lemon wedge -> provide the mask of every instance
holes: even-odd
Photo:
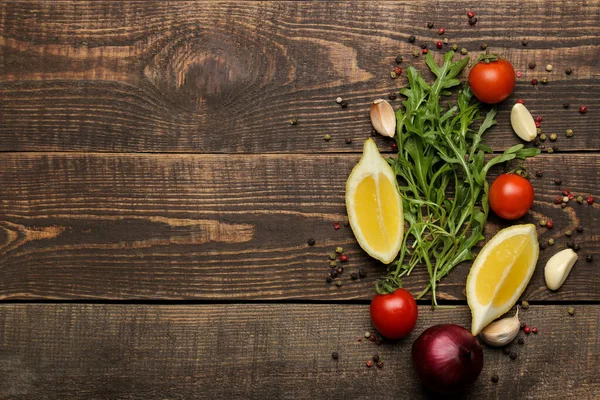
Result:
[[[533,274],[539,255],[536,227],[532,224],[524,224],[509,227],[498,232],[481,250],[473,264],[467,279],[466,288],[467,301],[472,313],[472,321],[471,332],[475,336],[488,324],[508,311],[516,302],[525,289]]]
[[[367,139],[364,145],[362,157],[349,176],[346,185],[346,204],[350,225],[359,244],[370,256],[384,263],[391,263],[399,252],[403,240],[404,220],[402,202],[397,186],[396,176],[392,169],[387,162],[380,154],[375,143],[372,139]]]

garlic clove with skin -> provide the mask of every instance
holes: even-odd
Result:
[[[516,313],[513,317],[500,319],[489,324],[479,334],[480,338],[487,344],[491,346],[498,347],[504,346],[514,340],[518,334],[520,329],[520,322],[518,318],[518,306]]]
[[[391,137],[395,136],[396,124],[396,120],[395,113],[391,105],[385,99],[376,99],[372,104],[370,110],[370,118],[373,126],[377,132],[384,136]]]
[[[548,260],[544,270],[545,279],[547,287],[551,290],[558,290],[566,280],[573,266],[578,259],[578,255],[571,249],[566,249],[557,253]]]

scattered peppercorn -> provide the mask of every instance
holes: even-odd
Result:
[[[541,134],[539,137],[542,142],[546,140],[547,138],[548,137],[544,134]]]
[[[548,82],[548,78],[546,77],[542,77],[540,80],[541,83],[543,84],[547,84]]]
[[[428,28],[431,29],[434,27],[434,23],[432,22],[428,22],[427,25]]]
[[[334,253],[330,253],[328,256],[329,259],[331,260],[335,260],[336,258],[336,254]]]
[[[337,352],[333,352],[332,355],[332,359],[334,360],[338,360],[339,356]]]
[[[583,232],[584,229],[583,226],[579,226],[576,228],[577,232],[581,233],[582,232]]]
[[[333,226],[335,230],[339,230],[341,227],[340,223],[339,222],[335,222],[334,221]]]
[[[528,42],[527,39],[522,39],[521,43],[523,46],[527,46]]]
[[[399,55],[395,58],[395,62],[399,64],[403,62],[403,57],[400,55]]]
[[[576,200],[579,204],[583,204],[584,198],[580,195],[578,196],[577,196]]]
[[[330,261],[329,264],[330,268],[337,268],[337,264],[336,261]]]
[[[445,29],[442,27],[441,26],[438,30],[438,35],[443,35],[445,33]]]
[[[568,311],[569,315],[573,316],[575,313],[575,309],[573,307],[569,307]]]
[[[368,339],[371,335],[371,333],[367,331],[364,333],[364,337]]]
[[[331,269],[330,272],[330,276],[335,279],[336,278],[338,277],[338,274],[336,270],[335,269]]]
[[[342,108],[347,108],[348,106],[348,102],[345,100],[343,100],[340,104]]]
[[[452,46],[452,50],[455,51],[459,50],[458,49],[458,45],[457,44],[453,44]]]
[[[569,240],[568,242],[567,240],[567,247],[572,248],[574,247],[574,242],[573,240]]]
[[[346,144],[352,144],[352,138],[346,138],[345,141]]]
[[[553,222],[554,221],[547,221],[546,226],[548,229],[552,229],[554,225]]]
[[[427,44],[422,44],[420,45],[421,49],[427,49]]]
[[[587,203],[591,205],[592,204],[594,203],[594,197],[590,196],[588,196],[586,202],[587,200]]]
[[[572,69],[570,68],[566,68],[564,72],[565,72],[566,75],[570,75],[572,73]]]
[[[539,224],[541,227],[545,227],[547,223],[547,221],[545,220],[541,220],[540,219]]]
[[[343,100],[343,98],[341,97],[337,97],[336,99],[336,103],[339,104],[341,104]]]
[[[543,177],[543,172],[541,170],[537,170],[535,173],[536,177],[540,177],[539,178]]]
[[[587,113],[587,107],[585,106],[580,106],[579,111],[582,115],[583,114]]]
[[[296,118],[292,118],[289,122],[291,123],[289,124],[293,126],[298,124],[298,120]]]
[[[426,48],[422,50],[423,55],[424,54],[427,54],[428,53],[428,49]]]
[[[478,18],[476,17],[472,17],[471,19],[470,17],[468,21],[469,25],[474,25],[478,22]]]
[[[529,304],[528,301],[523,300],[521,303],[521,305],[523,309],[527,309],[529,308]]]
[[[526,325],[526,323],[522,321],[520,323],[520,328],[523,329]]]
[[[326,280],[329,284],[333,282],[333,278],[332,276],[328,276]]]
[[[397,77],[397,73],[395,71],[391,71],[390,73],[390,77],[393,79],[396,79]]]
[[[347,262],[348,260],[348,256],[346,255],[340,255],[339,259],[340,259],[341,262]]]
[[[307,244],[310,246],[314,246],[316,242],[313,238],[310,238],[307,240]]]
[[[352,274],[350,275],[352,280],[357,280],[358,278],[358,274],[356,272],[352,272],[354,273],[350,273]]]
[[[542,242],[539,243],[539,248],[542,250],[546,249],[546,244]]]
[[[363,268],[360,268],[358,274],[359,272],[359,277],[362,278],[366,277],[367,273],[366,272]]]
[[[475,15],[473,11],[468,11],[467,14],[468,18],[473,18]]]
[[[412,54],[414,57],[419,57],[420,53],[416,50],[414,50]]]
[[[398,148],[397,143],[393,142],[391,145],[391,150],[395,152],[399,151],[398,150]]]
[[[340,276],[342,274],[344,270],[343,267],[338,267],[336,270]]]
[[[560,185],[562,184],[562,180],[560,179],[554,179],[554,184],[556,185]]]
[[[369,368],[371,368],[373,366],[373,362],[370,360],[366,362],[366,366]]]
[[[510,359],[512,360],[516,360],[517,358],[517,353],[513,351],[513,352],[510,353]]]
[[[593,256],[590,254],[586,256],[586,261],[591,263],[592,261],[593,263]]]
[[[556,204],[560,204],[564,201],[564,197],[563,197],[559,195],[560,196],[556,196],[554,202]],[[567,199],[568,201],[568,198]]]
[[[517,103],[524,104],[524,100],[520,99],[519,100],[518,98]]]
[[[534,85],[534,86],[538,84],[538,80],[534,78],[531,80],[531,84]]]
[[[553,246],[555,243],[554,239],[552,238],[551,237],[548,241],[548,245],[551,246]]]
[[[326,141],[330,141],[331,139],[331,135],[329,134],[325,134],[323,137],[324,140]]]
[[[580,250],[580,245],[577,243],[575,243],[573,247],[573,250],[577,252],[578,251]]]
[[[531,330],[532,329],[528,326],[525,326],[523,329],[524,333],[526,334],[530,334]]]
[[[376,364],[378,368],[381,368],[379,369],[383,368],[384,364],[383,361],[378,361]]]
[[[488,46],[487,43],[483,43],[481,44],[480,45],[480,49],[482,50],[486,50]]]
[[[436,47],[439,49],[440,49],[444,46],[443,45],[442,41],[437,41],[436,43]]]
[[[551,64],[547,64],[546,67],[546,71],[551,72],[553,70],[553,66]]]
[[[413,35],[410,35],[408,39],[409,42],[411,43],[415,43],[416,39],[417,38]]]
[[[518,340],[518,344],[522,345],[523,343],[524,345],[524,340],[521,336]]]
[[[511,352],[509,348],[504,348],[503,351],[505,355],[509,355]]]
[[[391,92],[388,96],[390,100],[394,100],[398,97],[397,96],[395,92]]]
[[[566,137],[572,137],[573,135],[573,130],[571,129],[567,129],[565,132]]]
[[[376,341],[376,339],[375,335],[372,335],[369,337],[369,341],[374,342]]]
[[[565,236],[567,237],[571,237],[573,233],[571,230],[566,230],[565,232]]]
[[[335,285],[338,287],[341,287],[342,285],[342,281],[338,279],[338,280],[335,281]]]
[[[538,127],[538,130],[541,126],[541,123],[539,121],[535,121],[535,125],[537,129]]]
[[[529,62],[528,66],[530,69],[534,69],[536,67],[536,63],[534,62]]]
[[[380,359],[379,355],[377,353],[375,354],[374,354],[372,358],[374,362],[378,362]]]
[[[462,48],[460,51],[460,52],[462,55],[466,55],[468,54],[468,50],[466,48]]]
[[[449,40],[446,36],[443,40],[444,45],[445,44],[448,44],[449,42]]]
[[[532,333],[537,334],[538,332],[538,331],[537,327],[534,327],[531,329]]]
[[[498,375],[494,374],[490,379],[491,379],[491,382],[496,383],[498,383],[499,379]]]

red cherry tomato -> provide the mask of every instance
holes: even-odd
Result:
[[[532,185],[527,179],[515,174],[503,174],[494,180],[490,188],[489,197],[490,207],[496,214],[502,218],[512,220],[517,219],[525,215],[532,206],[534,198],[534,191]]]
[[[418,314],[418,310],[416,302],[412,295],[406,290],[400,288],[390,294],[382,295],[378,294],[373,297],[370,307],[370,315],[374,326],[384,337],[392,339],[398,339],[407,336],[414,328]]]
[[[474,65],[469,74],[468,82],[474,95],[482,102],[492,104],[498,103],[506,99],[512,92],[515,86],[516,79],[514,69],[510,62],[504,59],[499,59],[496,61],[491,61],[488,63],[481,61]]]

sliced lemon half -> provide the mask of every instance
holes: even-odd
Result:
[[[363,154],[359,162],[354,168],[348,178],[346,185],[346,204],[350,225],[360,246],[372,257],[384,263],[389,263],[393,261],[399,252],[403,239],[404,221],[402,202],[397,185],[396,176],[389,164],[380,154],[375,143],[372,139],[367,139],[364,145]]]
[[[515,304],[532,277],[539,255],[536,227],[532,224],[524,224],[509,227],[498,232],[481,250],[473,264],[467,279],[466,288],[467,301],[472,313],[472,334],[477,335],[485,326],[505,313]]]

